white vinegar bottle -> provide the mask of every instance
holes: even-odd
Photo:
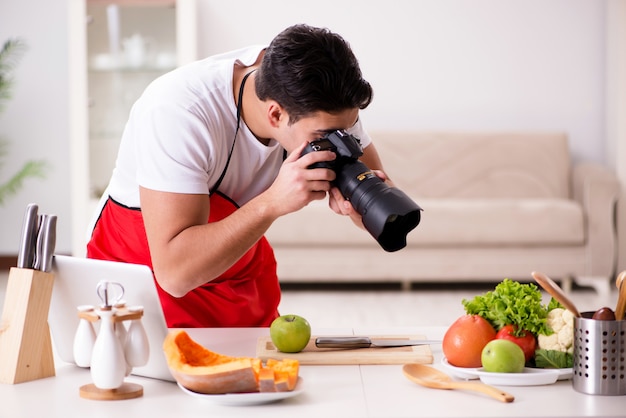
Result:
[[[91,374],[94,385],[101,389],[112,389],[119,388],[123,383],[124,378],[126,374],[126,362],[123,349],[115,332],[113,318],[114,312],[109,305],[97,311],[101,320],[100,329],[93,350],[91,361]]]
[[[131,367],[138,367],[143,366],[148,362],[149,356],[149,343],[146,331],[141,322],[141,318],[131,320],[131,322],[127,333],[124,351],[126,360]],[[143,306],[129,307],[129,312],[143,312]]]
[[[90,367],[93,348],[96,340],[96,334],[93,325],[88,319],[80,318],[78,326],[74,337],[73,346],[73,352],[75,363],[80,367],[86,367],[84,368]],[[90,305],[81,305],[76,308],[80,312],[90,312],[94,310],[94,306]]]
[[[126,321],[114,321],[114,330],[116,335],[120,342],[122,348],[123,350],[126,343],[127,335],[127,331],[126,327],[124,323]],[[125,372],[125,376],[129,376],[132,370],[132,366],[126,362]],[[114,305],[117,308],[124,308],[124,303]]]

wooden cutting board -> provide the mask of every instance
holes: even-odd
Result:
[[[313,336],[303,351],[296,353],[283,353],[277,350],[268,335],[258,339],[256,353],[258,358],[265,360],[270,358],[279,359],[288,358],[297,359],[303,365],[343,365],[366,364],[399,364],[412,363],[431,364],[434,359],[429,345],[401,347],[346,349],[316,348],[315,343],[316,336]],[[387,339],[425,339],[425,336],[415,335],[408,336],[403,335],[399,336],[369,336],[372,338]]]

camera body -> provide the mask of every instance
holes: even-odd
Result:
[[[345,199],[350,201],[354,208],[361,216],[365,227],[385,251],[392,252],[404,248],[406,244],[406,235],[419,224],[421,217],[421,208],[403,192],[395,187],[389,187],[364,164],[357,159],[364,154],[359,139],[341,130],[326,133],[323,137],[310,142],[304,149],[301,156],[313,152],[329,150],[335,153],[337,159],[330,161],[325,161],[312,164],[309,168],[324,168],[331,169],[337,174],[334,184],[341,192]]]
[[[324,137],[315,140],[311,142],[306,146],[301,155],[304,155],[310,152],[330,150],[336,154],[336,159],[332,161],[324,161],[313,164],[308,168],[327,168],[335,171],[340,170],[343,165],[349,163],[357,161],[359,157],[363,155],[363,151],[359,139],[343,131],[338,130],[326,134]]]

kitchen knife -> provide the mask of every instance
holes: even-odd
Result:
[[[46,272],[50,272],[52,267],[52,261],[55,249],[56,241],[56,235],[57,215],[48,215],[47,220],[44,231],[45,235],[42,245],[42,259],[40,267],[40,270]]]
[[[423,340],[401,339],[382,339],[384,338],[373,339],[369,337],[357,336],[350,336],[346,337],[317,337],[315,341],[316,347],[321,348],[341,348],[348,349],[378,347],[376,348],[391,347],[413,346],[436,344],[441,344],[441,340]]]
[[[43,214],[41,218],[39,229],[36,242],[36,250],[34,266],[35,269],[45,272],[49,272],[51,269],[56,240],[56,223],[57,219],[56,215],[51,215]]]
[[[35,253],[35,248],[38,226],[38,205],[32,203],[27,206],[24,216],[20,241],[18,252],[17,267],[20,268],[33,268]]]

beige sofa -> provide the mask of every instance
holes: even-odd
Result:
[[[413,282],[494,282],[507,278],[530,282],[534,270],[542,271],[569,289],[573,279],[580,285],[592,286],[603,295],[608,294],[616,265],[615,206],[619,191],[618,180],[613,173],[597,164],[586,163],[572,164],[566,133],[397,132],[371,132],[391,180],[424,208],[420,225],[409,234],[407,247],[395,253],[386,253],[368,233],[355,227],[348,218],[336,215],[327,207],[327,201],[313,202],[303,210],[278,219],[266,234],[277,254],[279,279],[283,282],[398,282],[408,285]]]

